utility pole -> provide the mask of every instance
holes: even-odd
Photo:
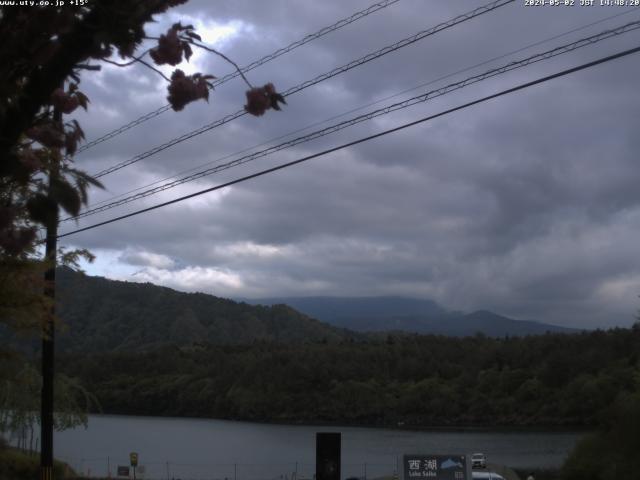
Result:
[[[53,185],[59,174],[59,166],[54,164],[49,175],[49,185],[48,194],[51,204],[55,206],[50,212],[47,220],[46,231],[45,261],[49,263],[49,267],[46,271],[44,277],[45,281],[44,294],[51,299],[50,309],[43,325],[42,340],[42,369],[41,416],[41,445],[40,480],[53,480],[53,428],[54,420],[53,416],[54,406],[54,349],[55,327],[54,323],[55,307],[55,282],[58,222],[58,204],[53,198]],[[62,129],[62,112],[55,107],[52,120]]]

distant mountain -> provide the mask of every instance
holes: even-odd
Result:
[[[500,336],[509,335],[513,336],[542,334],[547,332],[558,333],[577,333],[582,330],[527,320],[516,320],[485,310],[480,310],[469,314],[464,315],[461,319],[459,324],[462,328],[467,330],[473,327],[489,336]]]
[[[376,317],[403,316],[431,316],[446,315],[448,312],[434,301],[393,296],[381,296],[377,297],[283,297],[256,299],[244,299],[247,303],[264,305],[285,304],[304,312],[308,315],[323,321],[336,318]]]
[[[86,276],[65,268],[57,271],[57,295],[58,314],[64,324],[56,337],[56,348],[63,351],[90,351],[135,350],[151,348],[165,344],[187,345],[196,342],[205,342],[215,344],[244,344],[260,341],[300,342],[309,341],[335,341],[351,337],[354,333],[319,322],[285,305],[271,306],[254,306],[201,293],[185,293],[147,283],[135,283],[109,280],[101,277]]]
[[[514,336],[541,334],[548,332],[565,333],[577,332],[579,330],[532,321],[516,320],[483,310],[470,313],[450,311],[430,300],[398,297],[282,297],[278,298],[246,299],[245,302],[257,305],[266,305],[285,304],[312,317],[335,326],[363,332],[399,331],[452,336],[468,336],[480,332],[488,336],[498,337],[507,335]]]
[[[365,339],[368,332],[396,331],[453,336],[467,336],[481,332],[488,336],[541,334],[547,332],[576,332],[571,329],[530,321],[517,321],[485,310],[468,314],[448,311],[433,301],[398,297],[295,297],[271,298],[238,302],[201,293],[185,293],[152,284],[116,281],[83,275],[63,267],[57,271],[57,313],[63,324],[56,334],[56,350],[70,352],[139,351],[168,344],[185,345],[204,343],[223,345],[249,344],[258,341],[274,341],[286,343],[327,341],[332,342],[348,339]],[[9,330],[0,328],[0,341],[25,345],[23,341],[17,340]]]

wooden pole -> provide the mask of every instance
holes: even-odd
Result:
[[[50,212],[46,227],[45,259],[49,263],[49,267],[45,273],[45,283],[44,292],[46,296],[50,298],[51,304],[50,310],[43,326],[42,345],[42,381],[41,404],[41,437],[40,476],[41,480],[53,480],[53,434],[54,420],[53,416],[54,406],[54,348],[55,328],[54,324],[55,306],[55,280],[58,224],[58,209],[57,202],[52,202],[55,206],[54,211]],[[53,196],[52,187],[59,174],[58,166],[54,166],[49,176],[49,188],[48,195],[51,200]],[[62,112],[58,109],[54,109],[53,120],[61,127],[62,121]]]

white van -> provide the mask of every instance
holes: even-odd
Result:
[[[506,480],[502,476],[494,472],[482,471],[473,471],[472,474],[472,479],[475,480]]]
[[[470,456],[472,457],[471,458],[472,468],[486,468],[486,456],[482,453],[475,453]]]

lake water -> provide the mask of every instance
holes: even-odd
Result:
[[[350,476],[373,478],[394,473],[404,453],[444,454],[483,452],[491,463],[499,463],[514,467],[559,467],[581,435],[575,432],[417,431],[371,428],[270,425],[229,421],[198,419],[96,415],[90,417],[88,427],[55,433],[55,456],[66,461],[80,472],[106,476],[109,470],[114,477],[118,465],[129,465],[129,452],[136,451],[144,471],[138,478],[179,479],[278,480],[291,479],[296,471],[298,478],[312,478],[315,470],[315,433],[321,431],[342,432],[342,478]]]

